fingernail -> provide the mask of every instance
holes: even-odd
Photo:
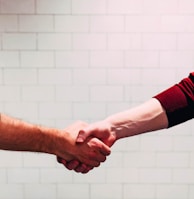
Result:
[[[76,142],[80,143],[78,142],[83,142],[84,141],[83,138],[79,137],[78,137],[76,141]]]

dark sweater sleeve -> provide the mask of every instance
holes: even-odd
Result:
[[[179,83],[162,92],[155,96],[153,97],[157,99],[158,99],[163,107],[166,111],[167,116],[168,120],[168,127],[172,127],[173,126],[184,122],[194,117],[194,72],[190,73],[189,77],[184,79]]]

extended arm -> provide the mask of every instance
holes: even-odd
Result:
[[[8,150],[21,151],[28,151],[41,152],[52,153],[50,154],[56,153],[55,150],[55,144],[54,140],[56,140],[58,136],[59,137],[60,133],[58,130],[54,129],[45,128],[22,121],[18,119],[7,116],[8,115],[1,114],[0,119],[0,149]]]
[[[140,134],[165,128],[173,126],[186,121],[194,117],[194,71],[189,77],[184,79],[179,83],[164,91],[148,101],[138,106],[123,112],[115,114],[102,121],[98,122],[87,127],[82,131],[80,131],[77,141],[82,142],[87,136],[92,135],[97,137],[101,139],[110,146],[117,140],[121,138]]]
[[[8,116],[1,114],[0,119],[0,149],[7,150],[21,151],[42,152],[52,154],[62,158],[68,161],[74,159],[78,160],[83,163],[92,167],[99,166],[100,162],[105,161],[106,157],[110,152],[110,149],[104,144],[96,139],[87,138],[83,144],[76,144],[75,140],[77,135],[78,131],[86,126],[86,124],[81,122],[76,123],[67,128],[68,131],[64,130],[60,130],[52,128],[49,128],[31,124]]]
[[[188,120],[194,117],[194,73],[191,73],[189,77],[184,79],[178,84],[157,95],[146,102],[140,105],[128,110],[112,115],[105,119],[101,121],[92,124],[80,131],[76,141],[81,143],[89,136],[93,136],[98,138],[102,141],[109,146],[111,146],[119,139],[157,130],[167,128]],[[76,169],[76,164],[71,164],[70,161],[69,166],[70,169]],[[65,165],[68,166],[68,164]]]
[[[138,106],[128,110],[110,116],[104,120],[94,123],[90,125],[80,132],[76,142],[82,142],[87,137],[92,134],[94,137],[98,137],[100,139],[110,147],[116,140],[123,138],[140,134],[161,129],[168,127],[168,120],[165,111],[158,100],[153,98],[148,101]]]

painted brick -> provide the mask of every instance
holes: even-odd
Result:
[[[124,56],[122,52],[118,51],[96,51],[91,53],[91,66],[94,67],[108,67],[110,68],[115,67],[119,68],[123,67],[123,60]]]
[[[187,198],[192,199],[194,196],[194,186],[192,185],[190,186],[189,187],[189,197]]]
[[[140,78],[141,76],[141,71],[139,70],[122,69],[121,69],[113,69],[108,71],[108,77],[107,75],[108,82],[109,84],[120,85],[129,85],[140,84],[141,80]]]
[[[7,102],[5,103],[5,107],[4,109],[6,114],[11,115],[17,118],[21,119],[25,119],[29,120],[31,117],[31,119],[33,118],[34,119],[38,117],[38,107],[36,103],[32,102],[22,102],[24,103],[20,102]]]
[[[125,54],[125,65],[126,67],[143,68],[157,68],[159,65],[159,53],[156,51],[127,51]]]
[[[46,169],[51,168],[55,168],[56,166],[55,157],[53,157],[48,154],[38,154],[29,152],[25,152],[21,155],[23,155],[22,161],[23,159],[23,164],[24,168],[44,168],[42,169],[48,168]]]
[[[107,106],[107,114],[109,115],[114,114],[118,112],[120,112],[126,110],[130,108],[129,103],[130,102],[122,102],[124,103],[118,102],[110,102],[112,103],[108,103]]]
[[[164,183],[164,184],[172,182],[172,173],[170,169],[156,168],[147,168],[149,169],[143,168],[145,169],[141,169],[139,173],[140,177],[140,182],[143,183],[155,183],[157,184]]]
[[[97,169],[99,168],[94,168],[92,172],[88,173],[84,178],[78,174],[74,173],[73,178],[74,183],[89,183],[93,184],[97,183],[102,184],[106,182],[106,169],[104,169],[102,164],[101,163],[101,168]]]
[[[182,14],[194,14],[193,1],[191,0],[180,0],[179,3],[179,12]]]
[[[66,119],[70,119],[72,116],[72,111],[71,107],[72,108],[70,103],[56,103],[52,102],[48,103],[49,102],[45,103],[40,103],[39,106],[39,114],[41,118],[51,119],[55,119],[57,118],[62,119],[60,118]],[[48,112],[49,110],[49,114]]]
[[[106,72],[105,70],[101,68],[95,69],[97,68],[92,69],[90,68],[86,69],[84,68],[82,69],[77,69],[73,71],[73,80],[74,84],[79,85],[86,85],[84,86],[91,85],[99,85],[106,84]]]
[[[129,199],[131,196],[131,198],[146,199],[155,199],[155,189],[154,185],[139,184],[135,185],[131,184],[126,184],[125,183],[123,192],[124,196],[124,199]]]
[[[24,16],[19,16],[19,31],[24,32],[49,32],[53,31],[54,25],[54,21],[52,16],[30,15],[29,16],[23,15]]]
[[[70,34],[56,33],[57,34],[51,33],[41,33],[39,34],[38,35],[38,49],[43,50],[67,50],[72,48],[72,36]]]
[[[174,150],[177,151],[193,151],[194,149],[193,140],[194,142],[194,137],[192,136],[176,136],[174,139]]]
[[[6,102],[17,102],[15,101],[19,102],[21,100],[20,93],[21,95],[20,88],[18,86],[0,86],[0,90],[1,96],[0,101],[3,102],[3,101]]]
[[[64,16],[60,15],[55,17],[55,31],[58,32],[74,32],[72,33],[79,32],[88,32],[89,30],[89,17],[87,16],[77,15],[79,16]]]
[[[0,154],[1,159],[3,159],[3,161],[1,161],[0,166],[2,168],[6,168],[21,167],[23,166],[22,153],[18,152],[8,151],[1,151]]]
[[[142,81],[144,84],[145,85],[166,85],[166,87],[169,86],[174,85],[175,81],[175,73],[173,69],[172,70],[170,69],[163,69],[159,70],[155,69],[146,69],[148,70],[143,70],[142,75]],[[164,82],[164,78],[165,76],[165,80]]]
[[[137,33],[111,33],[113,34],[109,34],[108,39],[108,49],[113,50],[137,50],[142,48],[142,39],[141,34]]]
[[[135,84],[133,85],[125,86],[125,98],[127,102],[136,102],[137,104],[137,105],[143,102],[144,102],[150,98],[154,96],[162,91],[167,87],[163,86],[159,86],[161,85],[156,86],[148,85],[144,85],[143,89],[141,85],[135,85]]]
[[[143,5],[143,1],[141,0],[119,0],[121,1],[117,0],[108,0],[108,13],[111,14],[140,14],[142,13]]]
[[[148,14],[178,14],[179,12],[180,7],[179,7],[180,5],[178,0],[165,0],[161,1],[147,0],[146,3],[143,4],[143,13]]]
[[[25,192],[24,197],[26,198],[33,199],[35,198],[40,199],[40,198],[44,199],[48,198],[46,199],[56,199],[57,197],[56,189],[56,185],[52,184],[40,184],[36,183],[38,184],[26,184],[24,188],[24,194]]]
[[[40,84],[49,85],[70,85],[72,82],[72,71],[67,69],[40,69],[38,72],[38,76],[39,82]]]
[[[75,183],[71,184],[61,184],[57,185],[58,194],[58,198],[56,199],[62,199],[65,197],[63,196],[68,196],[69,199],[73,199],[78,198],[83,199],[87,199],[91,198],[89,196],[89,185],[87,184],[78,184]]]
[[[59,51],[61,52],[56,52],[56,67],[60,67],[62,68],[66,67],[75,68],[84,68],[89,66],[89,53],[84,51]],[[81,70],[79,71],[81,72],[85,69]],[[90,69],[85,70],[86,71]]]
[[[73,108],[73,114],[75,118],[82,119],[100,119],[105,117],[106,115],[106,108],[104,103],[90,103],[86,102],[80,103],[82,102],[76,102],[78,103],[74,103]]]
[[[55,98],[55,91],[53,86],[42,86],[44,87],[40,86],[25,86],[23,87],[22,88],[22,99],[25,101],[33,101],[31,102],[40,101],[44,101],[48,102],[49,101],[53,101]]]
[[[23,51],[25,52],[21,52],[21,67],[23,67],[28,68],[26,67],[33,68],[50,68],[54,67],[54,53],[49,51]]]
[[[135,152],[140,151],[140,138],[136,136],[132,137],[129,138],[131,139],[123,139],[119,141],[114,145],[113,145],[112,149],[114,153],[114,151],[119,152]]]
[[[175,34],[160,34],[156,33],[158,34],[144,34],[142,39],[143,41],[142,48],[146,50],[176,50],[177,46],[177,38]]]
[[[54,0],[56,1],[48,0],[37,0],[36,3],[36,9],[37,13],[42,14],[70,14],[71,12],[71,0]]]
[[[172,150],[173,146],[173,141],[172,137],[168,136],[151,136],[153,135],[148,136],[144,135],[146,136],[141,139],[141,150],[144,151],[166,151],[168,152]]]
[[[72,183],[73,175],[72,173],[67,171],[67,169],[65,172],[64,168],[43,168],[45,169],[41,169],[40,173],[41,179],[40,178],[41,183],[47,184],[50,183]]]
[[[185,185],[157,185],[157,198],[160,199],[178,199],[187,198],[188,196],[188,187]]]
[[[179,32],[177,33],[193,32],[194,30],[194,26],[193,28],[194,22],[194,16],[185,15],[181,16],[182,15],[166,16],[166,15],[161,17],[161,28],[162,32],[174,32],[172,33]]]
[[[182,168],[184,169],[174,169],[173,172],[173,182],[175,183],[184,184],[182,183],[186,184],[184,183],[193,184],[194,182],[194,170],[192,167],[191,169],[187,168]]]
[[[0,81],[1,85],[3,81],[3,71],[4,70],[0,69]]]
[[[73,49],[78,50],[101,50],[106,49],[107,43],[106,35],[102,33],[95,34],[95,33],[86,34],[82,33],[83,34],[79,33],[81,34],[74,34],[73,37]]]
[[[33,0],[27,0],[29,1],[21,0],[1,0],[1,13],[10,14],[31,14],[35,12],[35,1]]]
[[[8,169],[7,173],[8,177],[8,182],[11,183],[38,183],[39,181],[39,173],[38,169],[30,168],[31,169],[18,168],[14,168],[12,169]]]
[[[0,190],[1,194],[0,198],[3,199],[9,199],[13,198],[13,195],[15,199],[24,199],[23,194],[23,185],[21,184],[2,184]]]
[[[194,34],[192,33],[182,33],[184,34],[180,34],[178,35],[178,39],[177,43],[178,49],[183,50],[192,50],[194,49],[193,44],[194,46]]]
[[[115,168],[111,168],[107,170],[107,181],[109,184],[114,183],[114,184],[117,183],[138,183],[139,178],[138,175],[138,170],[135,168],[121,168],[123,169]]]
[[[106,10],[106,0],[97,0],[99,1],[91,0],[81,0],[83,1],[76,0],[72,0],[72,13],[75,14],[105,14]]]
[[[160,167],[174,167],[172,168],[181,167],[188,167],[189,165],[189,155],[186,153],[157,153],[156,160],[157,166]]]
[[[0,18],[0,31],[5,32],[10,32],[14,31],[13,32],[18,30],[18,26],[17,15],[1,15]]]
[[[3,49],[8,50],[35,50],[36,48],[36,35],[32,33],[5,33],[4,35],[3,33],[3,38],[2,45]]]
[[[70,86],[62,87],[57,86],[56,91],[56,100],[58,101],[62,101],[62,102],[66,101],[69,102],[80,102],[84,101],[84,102],[89,100],[89,88],[86,86],[74,86],[68,87]]]
[[[153,152],[139,152],[141,153],[137,152],[138,153],[133,152],[131,153],[127,153],[123,155],[124,157],[124,166],[127,168],[133,167],[135,168],[144,167],[142,168],[150,167],[154,167],[155,165],[155,153]]]
[[[155,16],[139,15],[135,16],[131,15],[130,16],[126,16],[126,31],[129,32],[134,32],[132,33],[140,32],[144,33],[151,32],[151,33],[160,32],[161,30],[161,20],[159,16]]]
[[[102,198],[105,199],[118,199],[122,194],[122,188],[121,184],[116,184],[112,185],[106,184],[92,184],[91,189],[91,199],[96,199],[104,197]],[[113,190],[115,191],[110,191]]]
[[[15,51],[16,52],[12,51],[1,51],[0,54],[0,67],[5,68],[10,67],[14,67],[12,68],[16,67],[16,68],[20,66],[19,52]]]
[[[171,133],[175,136],[175,139],[179,137],[180,136],[186,136],[184,137],[191,136],[192,134],[192,122],[186,122],[184,123],[183,123],[180,125],[175,126],[174,128],[168,129],[170,132]]]
[[[21,69],[8,69],[4,70],[4,83],[8,85],[20,85],[24,84],[25,85],[29,85],[36,84],[37,82],[37,71],[34,69],[23,69],[19,68]]]
[[[122,16],[92,16],[90,19],[90,26],[91,32],[123,32],[124,30],[124,17]]]
[[[190,155],[190,160],[189,164],[192,168],[194,165],[194,152],[191,152]]]
[[[105,102],[112,101],[122,101],[123,97],[123,90],[121,86],[93,86],[91,89],[91,100],[94,101],[107,101]]]
[[[172,67],[170,68],[182,68],[187,67],[189,69],[192,65],[193,67],[194,62],[193,57],[193,53],[188,51],[183,52],[179,51],[169,51],[165,52],[161,52],[160,55],[160,66],[166,68]]]
[[[104,165],[107,169],[110,168],[115,168],[122,167],[123,165],[123,152],[118,152],[114,151],[113,154],[112,152],[110,156],[109,156],[104,164]]]

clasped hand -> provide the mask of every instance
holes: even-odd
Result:
[[[104,121],[103,121],[95,123],[89,125],[83,122],[77,122],[71,125],[64,130],[67,132],[69,132],[69,134],[72,138],[73,142],[69,149],[69,154],[63,154],[63,157],[57,156],[57,161],[65,166],[67,169],[82,173],[86,173],[93,169],[94,167],[98,167],[101,163],[105,161],[107,156],[111,153],[110,148],[116,140],[116,136],[115,135],[111,130],[110,126]]]

